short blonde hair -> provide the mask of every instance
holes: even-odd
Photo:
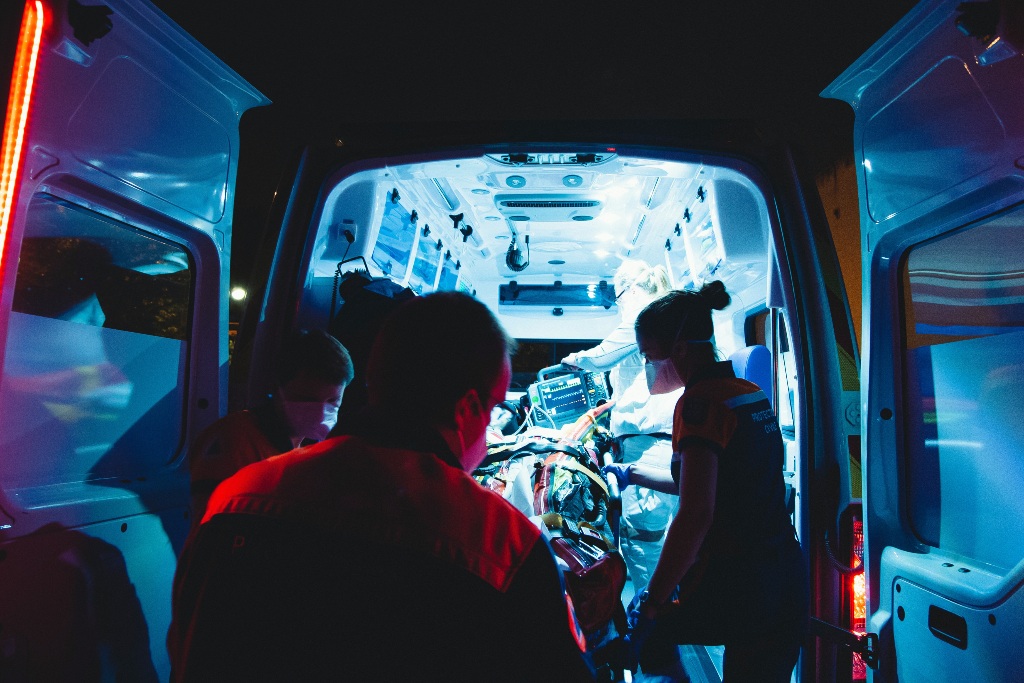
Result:
[[[651,266],[641,259],[624,259],[614,275],[613,282],[617,296],[628,287],[636,287],[643,292],[652,297],[657,298],[671,290],[671,286],[667,271],[663,265]]]

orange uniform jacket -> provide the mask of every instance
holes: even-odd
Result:
[[[215,490],[203,522],[187,542],[175,579],[173,621],[168,640],[176,680],[305,680],[588,681],[594,676],[551,550],[536,526],[499,496],[487,491],[459,468],[440,436],[425,429],[421,434],[397,440],[423,445],[419,448],[386,446],[366,437],[342,436],[246,467]]]

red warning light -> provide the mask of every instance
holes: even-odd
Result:
[[[17,46],[8,100],[8,108],[0,151],[0,281],[2,283],[3,259],[8,229],[13,211],[16,185],[23,149],[23,144],[29,116],[29,111],[45,16],[42,0],[32,0],[26,4]]]

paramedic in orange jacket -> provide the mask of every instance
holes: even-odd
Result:
[[[245,467],[215,490],[204,519],[187,542],[177,570],[173,594],[173,622],[168,635],[173,680],[544,681],[593,681],[594,673],[555,559],[539,528],[499,496],[481,487],[470,475],[486,455],[485,434],[493,407],[505,399],[511,374],[509,352],[513,343],[485,306],[467,295],[446,291],[405,302],[384,322],[366,369],[370,405],[349,433]]]
[[[323,440],[335,424],[345,389],[354,376],[353,365],[347,349],[331,335],[319,330],[300,330],[291,336],[281,351],[276,391],[254,409],[232,412],[212,424],[200,434],[189,453],[189,463],[191,478],[193,526],[203,518],[208,499],[216,486],[246,465],[283,453],[299,446]]]
[[[674,291],[647,306],[637,318],[636,333],[652,395],[686,386],[676,408],[673,427],[673,459],[670,479],[659,470],[638,465],[609,465],[605,471],[626,482],[679,494],[679,507],[667,534],[662,554],[647,588],[638,594],[631,611],[633,630],[630,638],[644,673],[668,674],[675,680],[687,680],[678,663],[678,644],[724,645],[723,668],[724,682],[765,681],[788,683],[798,658],[808,613],[808,582],[806,564],[785,504],[783,445],[776,417],[768,399],[755,384],[735,377],[730,362],[718,362],[712,340],[714,331],[711,311],[726,308],[731,299],[719,280],[704,285],[699,292]]]

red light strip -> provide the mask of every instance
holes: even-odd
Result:
[[[855,517],[851,523],[852,546],[850,558],[854,564],[860,564],[860,571],[850,577],[849,594],[850,604],[849,627],[852,631],[862,634],[866,631],[866,611],[867,595],[863,562],[864,550],[863,521]],[[852,667],[851,678],[853,682],[865,681],[867,676],[867,665],[862,656],[855,653],[852,657]]]
[[[16,188],[33,87],[45,16],[42,0],[34,0],[27,3],[18,41],[8,101],[8,109],[3,134],[0,167],[0,284],[2,279],[7,234],[13,212]]]

